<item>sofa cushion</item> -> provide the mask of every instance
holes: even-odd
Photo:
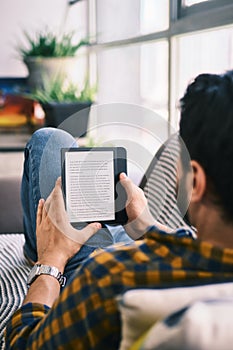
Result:
[[[189,307],[181,309],[181,310],[171,315],[162,322],[157,323],[140,339],[129,349],[131,350],[174,350],[179,349],[194,350],[217,350],[221,349],[228,350],[232,350],[233,338],[232,326],[233,320],[233,298],[224,298],[226,299],[208,300],[196,302]]]
[[[216,284],[202,286],[175,288],[158,290],[148,289],[141,289],[128,291],[122,296],[118,298],[122,324],[122,336],[120,350],[128,350],[135,342],[139,338],[152,326],[157,322],[167,317],[172,313],[177,311],[193,303],[193,302],[205,299],[211,299],[213,300],[217,298],[228,297],[233,295],[233,283],[222,283]]]

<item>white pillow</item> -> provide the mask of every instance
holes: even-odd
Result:
[[[233,283],[221,283],[219,284],[215,284],[203,286],[162,289],[141,289],[128,291],[123,295],[118,298],[122,324],[122,335],[121,339],[120,350],[128,350],[133,343],[155,323],[163,319],[172,313],[196,301],[207,299],[215,299],[225,297],[233,296]]]
[[[233,334],[232,330],[233,318],[233,298],[227,299],[221,299],[209,301],[196,302],[188,308],[183,310],[183,312],[171,315],[170,317],[163,322],[158,322],[150,330],[146,336],[145,340],[140,345],[140,350],[175,350],[179,349],[194,350],[232,350],[233,346]]]

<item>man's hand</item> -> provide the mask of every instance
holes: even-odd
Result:
[[[82,245],[94,234],[101,228],[101,224],[97,223],[88,224],[83,230],[75,230],[70,223],[65,209],[62,191],[61,188],[61,179],[59,178],[56,182],[55,186],[49,197],[47,198],[46,202],[42,199],[39,201],[37,213],[37,224],[36,228],[38,263],[55,266],[63,273],[65,266],[70,258],[81,249]]]
[[[129,236],[135,240],[141,238],[147,231],[149,227],[154,226],[158,229],[170,233],[174,231],[167,226],[164,225],[155,220],[150,211],[148,205],[147,200],[142,189],[137,186],[127,177],[125,173],[120,173],[120,181],[125,190],[127,194],[127,198],[126,209],[128,217],[128,223],[124,226],[126,231]]]
[[[120,181],[125,190],[127,194],[127,198],[126,209],[128,217],[128,223],[124,226],[126,231],[129,236],[135,240],[141,238],[146,231],[147,231],[148,227],[155,225],[155,221],[152,215],[149,210],[147,200],[142,189],[137,186],[122,172],[120,175]]]

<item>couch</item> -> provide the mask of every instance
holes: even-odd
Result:
[[[231,350],[233,342],[233,334],[231,330],[233,318],[233,282],[208,286],[176,288],[167,290],[137,290],[129,291],[117,298],[122,321],[122,337],[120,350],[187,349],[203,350],[214,349]],[[0,350],[4,349],[3,332],[5,325],[12,314],[21,304],[27,291],[26,280],[30,267],[23,254],[24,235],[23,234],[22,209],[20,199],[20,177],[13,178],[0,178],[0,266],[1,271],[0,288]],[[175,197],[171,200],[174,190],[175,182],[171,180],[171,173],[174,173],[174,167],[169,166],[163,171],[163,156],[160,151],[159,157],[155,157],[143,179],[141,185],[148,197],[149,203],[155,217],[174,226],[182,224],[182,221],[175,206]],[[158,185],[162,178],[166,189],[157,199],[154,195],[155,187],[158,192]],[[169,195],[161,202],[161,197],[165,193]],[[167,163],[167,154],[165,158]]]

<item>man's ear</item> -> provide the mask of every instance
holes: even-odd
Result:
[[[191,164],[193,171],[193,185],[191,201],[193,202],[197,202],[201,201],[205,193],[206,189],[206,176],[205,172],[203,168],[197,161],[193,160],[192,159]]]

